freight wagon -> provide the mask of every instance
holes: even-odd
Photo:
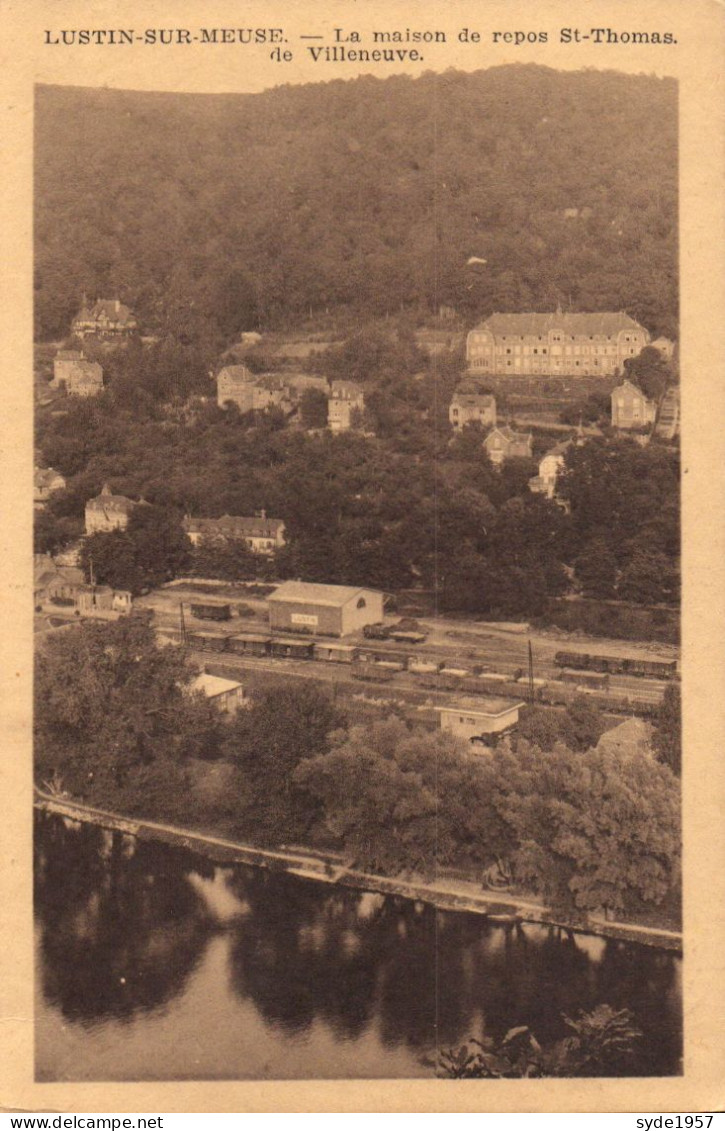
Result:
[[[380,683],[386,683],[391,681],[397,672],[389,666],[376,663],[366,662],[362,662],[358,660],[352,663],[352,672],[353,678],[365,681]]]
[[[272,637],[270,643],[270,655],[277,658],[312,659],[313,642],[301,639],[291,638],[280,638]]]
[[[410,631],[397,631],[394,628],[390,635],[393,640],[398,643],[402,643],[412,645],[417,645],[423,643],[427,638],[427,634],[422,632]]]
[[[258,634],[250,634],[240,634],[229,638],[228,645],[228,651],[237,655],[248,656],[263,657],[269,655],[271,641],[270,637]]]
[[[190,647],[200,650],[205,651],[223,652],[227,651],[228,637],[221,633],[217,633],[198,630],[187,632],[187,641]]]
[[[315,643],[313,646],[313,658],[318,661],[351,664],[358,658],[358,650],[355,646],[326,642],[324,643]]]
[[[617,674],[622,674],[650,678],[670,679],[676,677],[677,669],[677,662],[624,657],[616,657],[584,653],[559,651],[555,655],[554,659],[557,666],[572,669]]]
[[[218,621],[227,621],[231,619],[231,606],[228,604],[192,603],[190,606],[190,611],[192,616],[198,619],[202,619]]]

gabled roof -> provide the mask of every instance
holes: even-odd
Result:
[[[299,581],[287,581],[278,587],[267,599],[270,602],[308,603],[333,607],[341,607],[360,595],[378,592],[368,588],[312,583],[307,583]]]
[[[91,383],[95,384],[102,383],[103,377],[103,369],[99,363],[91,362],[86,360],[82,360],[73,363],[70,373],[70,377],[71,381],[78,381]]]
[[[35,588],[42,588],[48,585],[52,581],[56,579],[60,579],[60,575],[53,569],[47,569],[35,574],[34,579],[34,584]]]
[[[532,439],[531,433],[516,432],[507,424],[502,426],[493,428],[487,435],[484,441],[485,444],[497,433],[501,435],[510,443],[522,443],[529,444]]]
[[[77,317],[75,321],[98,321],[104,318],[112,322],[122,324],[136,322],[131,310],[117,299],[98,299],[89,306],[85,305]]]
[[[602,735],[597,744],[597,749],[603,751],[614,752],[618,750],[632,753],[642,749],[648,749],[652,732],[652,725],[639,718],[629,718]]]
[[[245,384],[254,383],[256,379],[254,374],[244,365],[230,365],[221,369],[217,375],[217,381],[232,384]]]
[[[53,483],[59,480],[65,485],[65,478],[58,472],[51,468],[34,468],[34,486],[37,488],[50,488]]]
[[[358,383],[347,380],[333,380],[331,383],[331,397],[334,399],[349,399],[363,397],[363,389]]]
[[[523,708],[525,704],[520,701],[502,698],[475,697],[477,698],[462,696],[445,705],[436,706],[434,710],[449,713],[464,711],[468,714],[481,717],[499,717],[508,713],[513,710]]]
[[[465,384],[458,387],[453,395],[451,404],[472,407],[495,407],[495,397],[491,394],[478,391],[475,387]]]
[[[640,397],[647,403],[651,403],[644,392],[636,385],[628,379],[625,379],[622,383],[613,389],[611,395],[612,398],[624,391],[630,391],[636,394]]]
[[[246,517],[224,515],[217,518],[202,517],[198,519],[187,515],[183,521],[184,530],[188,533],[211,534],[220,534],[232,537],[257,537],[276,538],[284,528],[284,524],[282,520],[258,516]]]
[[[286,391],[286,387],[287,383],[283,376],[277,373],[267,373],[254,376],[254,383],[257,388],[261,388],[272,391],[279,392]]]
[[[86,505],[86,509],[97,510],[111,510],[129,513],[138,504],[134,501],[124,496],[120,495],[112,494],[107,484],[105,483],[100,495],[87,501]]]
[[[572,313],[552,312],[554,313],[495,313],[474,328],[488,330],[496,336],[545,336],[551,331],[559,331],[568,336],[615,336],[622,331],[631,330],[641,331],[643,327],[624,312]]]
[[[573,443],[573,440],[569,439],[553,446],[551,449],[547,450],[541,458],[542,460],[549,456],[564,456]]]
[[[210,698],[242,688],[242,684],[238,682],[206,673],[202,673],[192,680],[190,687],[191,690],[201,692]]]

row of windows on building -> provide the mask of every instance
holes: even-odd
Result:
[[[555,369],[564,367],[571,368],[584,368],[585,372],[591,368],[596,369],[603,365],[611,370],[615,367],[610,359],[589,358],[584,360],[567,358],[525,359],[517,357],[510,359],[505,359],[506,368],[521,368],[525,361],[527,366],[533,369],[539,369],[543,372],[548,372],[552,367]],[[472,357],[469,363],[470,368],[477,369],[498,369],[503,362],[493,362],[491,358],[485,357]],[[634,355],[634,351],[630,352]]]
[[[609,341],[618,340],[618,335],[616,339],[610,335],[588,335],[589,341]],[[517,339],[521,341],[525,341],[527,336],[523,335],[514,336],[505,334],[500,336],[502,341]],[[551,341],[560,342],[567,335],[557,334],[552,334],[550,337]],[[628,335],[624,335],[624,341],[628,342],[633,341],[640,341],[640,336],[636,335],[632,336]],[[582,335],[569,335],[571,341],[576,341]],[[543,335],[539,335],[536,339],[540,342],[546,340]]]
[[[488,345],[472,345],[469,350],[470,355],[521,355],[529,357],[537,355],[548,355],[548,347],[533,347],[528,345],[500,346],[492,347]],[[566,346],[552,349],[552,355],[567,356],[617,356],[620,351],[617,346],[603,347],[580,345]],[[635,351],[634,347],[630,347],[628,351],[624,349],[620,352],[628,352],[633,355]]]

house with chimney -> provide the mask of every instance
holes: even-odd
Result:
[[[137,321],[130,308],[118,299],[97,299],[92,303],[88,303],[84,295],[81,310],[72,322],[71,331],[74,336],[81,339],[94,338],[105,341],[116,341],[126,339],[133,335],[138,329]]]
[[[186,516],[183,521],[183,526],[189,540],[196,547],[203,539],[244,542],[254,553],[270,555],[285,544],[285,525],[283,520],[268,518],[264,510],[259,515],[251,517],[244,517],[225,515],[218,518],[198,518]]]

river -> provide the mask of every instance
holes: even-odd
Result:
[[[440,911],[402,898],[348,890],[252,866],[218,867],[198,855],[38,813],[35,838],[36,988],[36,1078],[41,1081],[433,1077],[439,1051],[487,1034],[500,1038],[510,1026],[528,1024],[541,1042],[565,1035],[562,1012],[572,1015],[601,1003],[631,1008],[646,1037],[630,1066],[632,1075],[673,1075],[681,1070],[681,960],[671,953],[582,934],[571,936],[528,923],[515,932],[487,923],[478,915]]]

